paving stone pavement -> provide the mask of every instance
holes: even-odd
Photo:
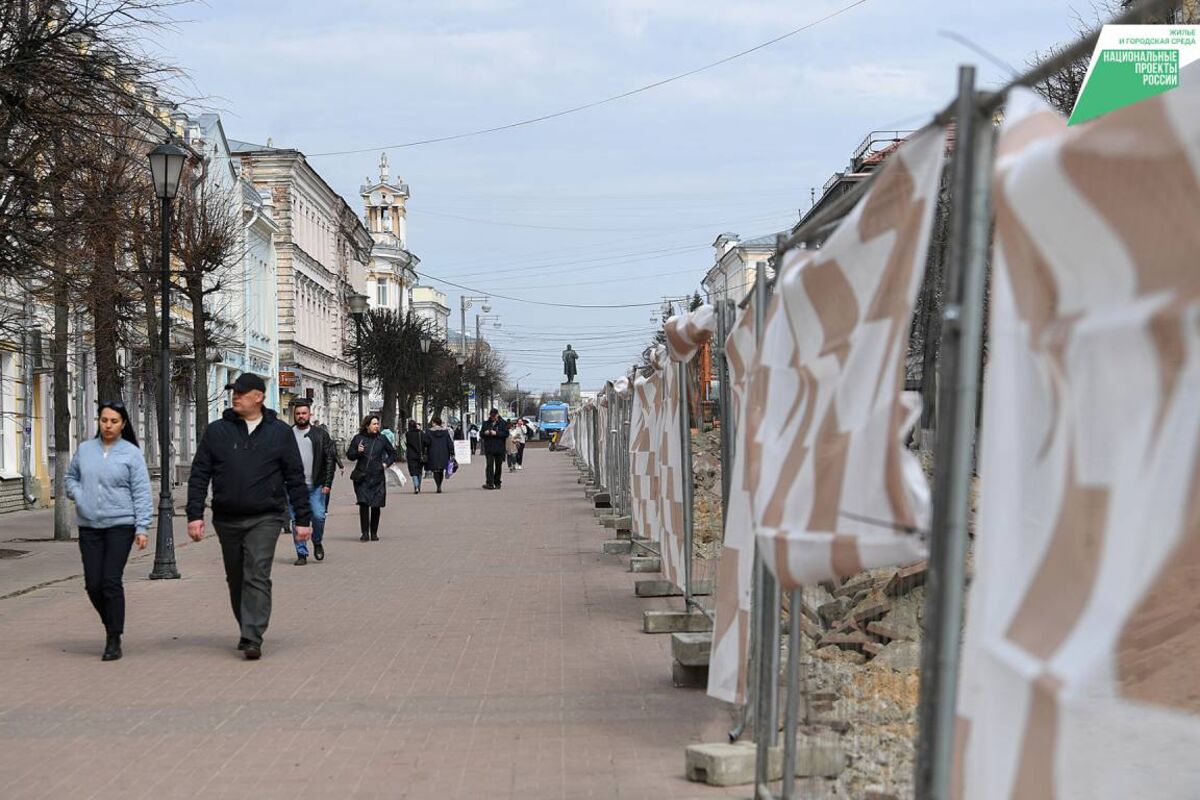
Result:
[[[327,560],[294,568],[290,540],[281,537],[274,567],[274,608],[261,662],[245,662],[233,648],[239,635],[230,614],[215,536],[177,550],[182,581],[150,582],[150,557],[132,562],[126,573],[128,607],[123,661],[102,663],[103,631],[76,577],[0,600],[0,798],[476,798],[692,798],[749,796],[749,788],[721,789],[688,783],[683,776],[686,744],[722,740],[731,723],[727,707],[697,691],[671,688],[669,637],[640,633],[641,611],[671,601],[638,599],[620,557],[600,554],[606,531],[595,523],[567,455],[530,449],[524,472],[505,475],[503,491],[482,491],[482,464],[476,461],[447,483],[444,495],[392,488],[377,543],[360,543],[349,481],[336,483],[326,536]],[[5,587],[20,581],[10,562]]]

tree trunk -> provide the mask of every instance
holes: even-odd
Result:
[[[94,248],[95,258],[89,297],[90,310],[93,320],[93,340],[98,396],[101,401],[121,400],[123,390],[117,356],[119,337],[119,317],[117,305],[116,243],[109,233],[101,233]]]
[[[206,316],[204,312],[202,287],[189,286],[188,294],[192,304],[192,333],[194,356],[194,401],[195,434],[197,446],[203,435],[209,421],[209,388],[208,331],[206,325]]]
[[[389,428],[394,431],[397,430],[396,425],[396,421],[397,417],[396,413],[397,405],[396,391],[394,386],[386,384],[382,388],[383,394],[381,412],[380,416],[382,428]]]
[[[70,458],[71,418],[69,399],[69,377],[67,352],[69,336],[69,280],[60,270],[55,277],[53,353],[53,418],[55,442],[54,493],[54,540],[70,540],[69,502],[65,489],[65,476]]]

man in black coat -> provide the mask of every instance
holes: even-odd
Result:
[[[334,443],[326,429],[311,424],[311,399],[300,398],[292,403],[294,424],[292,428],[304,467],[312,517],[312,543],[314,558],[319,561],[324,559],[323,537],[328,501],[338,460]],[[293,530],[293,538],[297,555],[295,565],[306,565],[308,556],[308,542],[297,539]]]
[[[266,387],[262,378],[246,372],[225,388],[233,390],[232,408],[206,428],[193,461],[188,486],[187,514],[189,536],[198,543],[204,536],[204,507],[210,481],[213,487],[212,518],[221,546],[232,609],[242,631],[238,647],[249,661],[261,658],[263,635],[268,626],[271,607],[271,568],[279,531],[288,514],[289,501],[295,517],[295,537],[302,542],[310,539],[312,518],[303,462],[290,425],[278,419],[275,411],[263,407]]]
[[[501,483],[502,465],[504,461],[509,430],[508,424],[500,417],[497,409],[493,408],[490,412],[489,417],[481,426],[480,435],[486,460],[486,482],[482,488],[490,490],[496,490],[501,489]]]

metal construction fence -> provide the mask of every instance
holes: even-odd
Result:
[[[1168,647],[1195,648],[1194,575],[1200,574],[1200,282],[1195,264],[1200,235],[1179,209],[1200,211],[1200,74],[1184,74],[1179,88],[1072,129],[1027,89],[1095,46],[1093,34],[995,92],[978,91],[973,67],[961,67],[956,101],[903,143],[872,177],[778,241],[771,274],[761,267],[746,297],[723,296],[667,322],[664,344],[573,413],[569,440],[590,495],[636,560],[654,560],[681,599],[686,631],[712,625],[707,692],[740,710],[729,739],[752,738],[754,796],[920,798],[1200,796],[1200,771],[1186,753],[1200,743],[1195,685],[1166,664]],[[936,396],[914,397],[905,369],[914,308],[927,295],[939,298],[936,364]],[[692,417],[687,364],[710,339],[719,394],[715,429]],[[1174,3],[1151,0],[1126,13],[1125,23],[1172,11]],[[910,435],[923,401],[936,407],[919,442]],[[988,315],[986,398],[982,401],[985,308]],[[931,247],[934,229],[948,232],[944,247]]]

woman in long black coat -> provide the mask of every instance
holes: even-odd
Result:
[[[432,471],[438,494],[442,492],[442,484],[445,472],[454,453],[454,444],[450,431],[442,425],[440,417],[434,417],[430,429],[425,435],[426,466]]]
[[[413,419],[409,421],[408,429],[405,434],[405,459],[412,481],[414,494],[419,494],[425,467],[425,438],[421,431],[417,422]]]
[[[379,415],[371,414],[364,418],[358,434],[352,439],[347,452],[347,458],[356,463],[351,475],[359,508],[361,541],[377,541],[381,510],[386,504],[386,492],[385,469],[396,461],[396,452],[389,441],[380,434],[381,425]]]

